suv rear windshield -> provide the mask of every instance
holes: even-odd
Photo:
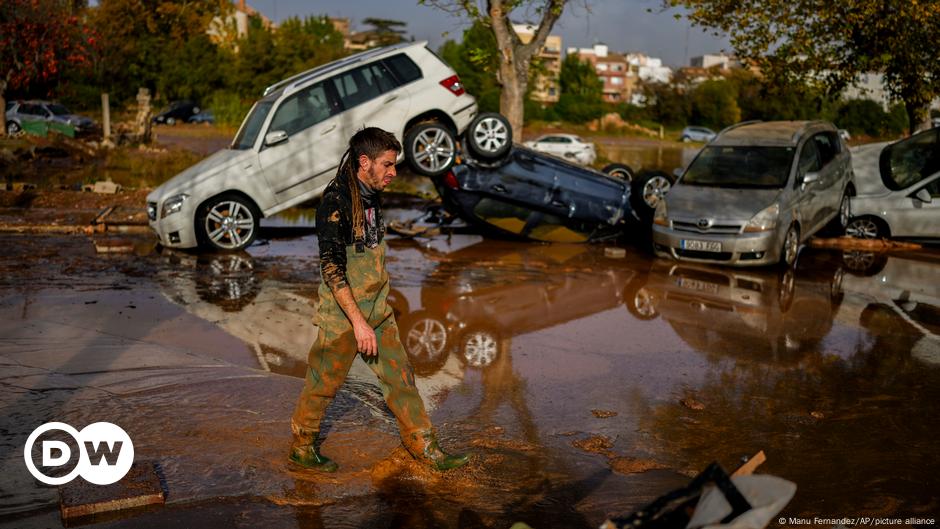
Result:
[[[242,150],[251,149],[255,142],[263,124],[274,103],[274,99],[266,99],[257,102],[245,120],[236,138],[233,140],[231,148],[237,150]]]
[[[880,172],[885,186],[894,191],[905,189],[940,170],[940,129],[935,128],[913,136],[907,139],[888,146],[882,152],[880,159]]]
[[[680,183],[687,185],[740,188],[780,188],[786,184],[794,154],[794,148],[790,147],[730,146],[711,146],[704,148],[683,176]]]

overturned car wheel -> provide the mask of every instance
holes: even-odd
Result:
[[[498,113],[482,113],[471,121],[466,133],[466,146],[472,156],[486,162],[498,161],[508,154],[512,146],[512,129],[507,119]]]
[[[610,163],[602,169],[602,172],[607,175],[631,183],[634,178],[634,171],[628,165],[619,163]]]
[[[444,174],[453,166],[456,156],[456,143],[454,133],[445,125],[438,122],[428,122],[419,124],[408,131],[405,138],[405,156],[411,168],[416,172],[424,176],[434,177]]]

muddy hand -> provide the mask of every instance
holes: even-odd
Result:
[[[354,325],[354,333],[356,338],[358,351],[362,353],[365,356],[370,356],[375,357],[377,354],[377,342],[375,332],[365,321]]]

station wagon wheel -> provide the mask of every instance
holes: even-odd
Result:
[[[845,228],[846,235],[857,238],[866,239],[876,239],[888,237],[887,228],[878,219],[871,217],[861,217],[850,220]]]
[[[496,359],[498,352],[498,341],[496,336],[491,332],[484,330],[478,330],[467,333],[461,341],[462,357],[471,367],[486,367],[492,364]]]
[[[851,202],[848,193],[844,193],[841,200],[840,205],[838,217],[839,225],[844,230],[848,225],[851,218]]]
[[[260,214],[252,203],[239,195],[226,194],[213,198],[200,208],[196,229],[202,242],[208,246],[221,251],[236,251],[244,249],[252,243],[256,237],[259,227]]]
[[[504,157],[512,147],[512,131],[511,126],[507,119],[500,114],[491,112],[481,114],[472,120],[468,127],[466,134],[466,143],[471,155],[485,161],[495,161]]]
[[[781,254],[781,263],[787,267],[792,267],[796,262],[799,250],[799,231],[796,225],[792,224],[789,228],[785,236]]]
[[[456,143],[453,133],[446,125],[435,122],[418,124],[408,132],[405,139],[406,158],[413,170],[422,175],[432,177],[442,175],[453,166],[456,155]]]
[[[14,121],[10,121],[6,123],[7,133],[9,135],[17,134],[20,130],[20,128],[19,124]]]
[[[661,171],[643,171],[631,183],[631,204],[641,218],[648,221],[651,220],[657,206],[665,197],[671,188],[673,180],[665,173]]]

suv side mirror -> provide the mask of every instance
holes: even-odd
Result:
[[[929,203],[932,202],[932,198],[930,194],[926,188],[921,188],[918,192],[914,194],[915,198],[925,203]]]
[[[286,131],[280,130],[276,130],[270,132],[265,135],[264,145],[270,147],[281,143],[288,140],[288,135]]]

